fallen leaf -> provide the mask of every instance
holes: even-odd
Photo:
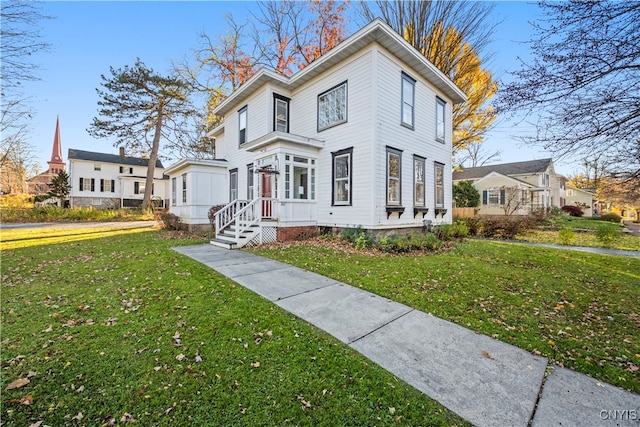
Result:
[[[116,421],[116,419],[115,418],[111,416],[108,416],[104,418],[104,423],[103,421],[102,427],[109,427],[115,425]]]
[[[81,413],[83,412],[79,412],[76,416],[72,417],[73,420],[77,420],[79,421],[83,419],[84,417],[85,416]]]
[[[29,371],[28,376],[27,374],[27,378],[31,378],[36,376],[37,374],[37,372],[33,371]]]
[[[30,380],[29,380],[25,378],[21,378],[23,379],[19,379],[9,384],[6,389],[9,390],[20,388],[30,383]]]
[[[25,405],[29,405],[33,404],[33,398],[31,395],[27,395],[20,400],[20,404]]]
[[[493,360],[495,359],[487,352],[485,351],[482,351],[482,355],[486,358]]]
[[[180,354],[176,356],[176,360],[179,360],[177,361],[182,362],[185,358],[186,356],[184,354]]]
[[[131,414],[127,413],[124,413],[120,420],[121,423],[131,423],[135,422],[135,420]]]
[[[79,393],[83,392],[85,388],[84,386],[80,386],[76,391],[78,393]]]
[[[196,355],[195,360],[196,363],[201,363],[203,360],[200,355]]]
[[[251,363],[251,366],[255,368],[261,367],[260,366],[260,362],[253,362],[255,363]]]
[[[395,414],[396,410],[396,408],[394,407],[390,407],[388,408],[390,413],[393,414]]]
[[[44,421],[39,421],[37,422],[32,424],[28,427],[41,427],[41,426],[43,422]]]

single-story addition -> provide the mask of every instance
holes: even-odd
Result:
[[[145,191],[148,159],[143,158],[126,156],[122,147],[119,155],[93,152],[74,149],[68,149],[68,172],[70,179],[71,189],[69,197],[71,207],[120,208],[137,207],[141,206]],[[152,202],[159,207],[164,207],[168,199],[168,178],[164,173],[164,167],[158,159],[154,172],[154,178],[152,190]]]
[[[453,172],[453,182],[470,181],[482,196],[479,214],[484,215],[526,215],[535,210],[556,207],[561,208],[565,203],[565,188],[564,179],[555,173],[552,158],[465,168]]]
[[[583,217],[592,217],[594,214],[594,199],[595,193],[586,189],[580,189],[571,187],[567,187],[565,191],[566,195],[566,199],[565,201],[566,205],[577,206],[581,208],[583,213]]]
[[[213,111],[223,118],[223,123],[209,133],[215,140],[217,163],[205,167],[218,177],[210,189],[191,188],[187,162],[182,170],[178,164],[169,168],[171,182],[176,184],[176,193],[172,191],[171,212],[181,215],[184,222],[192,220],[188,216],[194,209],[180,205],[180,199],[193,206],[206,199],[209,204],[224,199],[226,206],[216,214],[216,236],[212,243],[231,248],[268,241],[292,239],[303,233],[323,227],[335,229],[358,227],[377,232],[422,226],[427,220],[434,224],[451,222],[452,106],[467,99],[465,94],[446,76],[390,27],[378,19],[371,22],[326,54],[292,76],[286,77],[261,69]]]

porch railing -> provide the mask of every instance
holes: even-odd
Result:
[[[235,221],[236,213],[245,207],[251,202],[248,200],[242,200],[236,199],[231,202],[217,212],[214,216],[215,219],[216,237],[227,227]]]
[[[234,232],[236,243],[242,234],[253,226],[257,224],[263,219],[272,219],[274,216],[274,203],[275,199],[258,197],[252,200],[234,200],[215,214],[216,238],[220,235],[224,229],[233,224],[235,225]]]

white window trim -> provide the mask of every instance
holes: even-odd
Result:
[[[434,204],[436,208],[444,208],[445,200],[444,188],[445,184],[445,178],[444,169],[445,165],[441,163],[435,162],[434,165]],[[438,200],[439,189],[441,190],[440,193],[442,197],[441,201]],[[438,175],[439,169],[441,172],[440,179],[441,177],[441,182],[439,182]]]
[[[420,156],[414,155],[414,207],[426,207],[426,178],[425,174],[426,170],[426,159]],[[422,192],[421,190],[422,201],[418,201],[418,188],[419,178],[417,173],[418,171],[418,166],[421,166],[422,170]]]
[[[402,151],[391,147],[387,147],[386,150],[386,206],[402,206]],[[389,168],[391,156],[398,156],[398,176],[393,178],[390,174],[390,168]],[[391,186],[390,184],[392,180],[397,181],[398,190],[397,199],[391,200]]]

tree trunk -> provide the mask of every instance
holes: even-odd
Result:
[[[158,154],[163,123],[163,105],[161,102],[158,108],[158,114],[152,148],[148,162],[148,167],[146,179],[145,190],[142,205],[142,210],[147,211],[150,207],[151,198],[153,185],[155,168],[158,157]]]

